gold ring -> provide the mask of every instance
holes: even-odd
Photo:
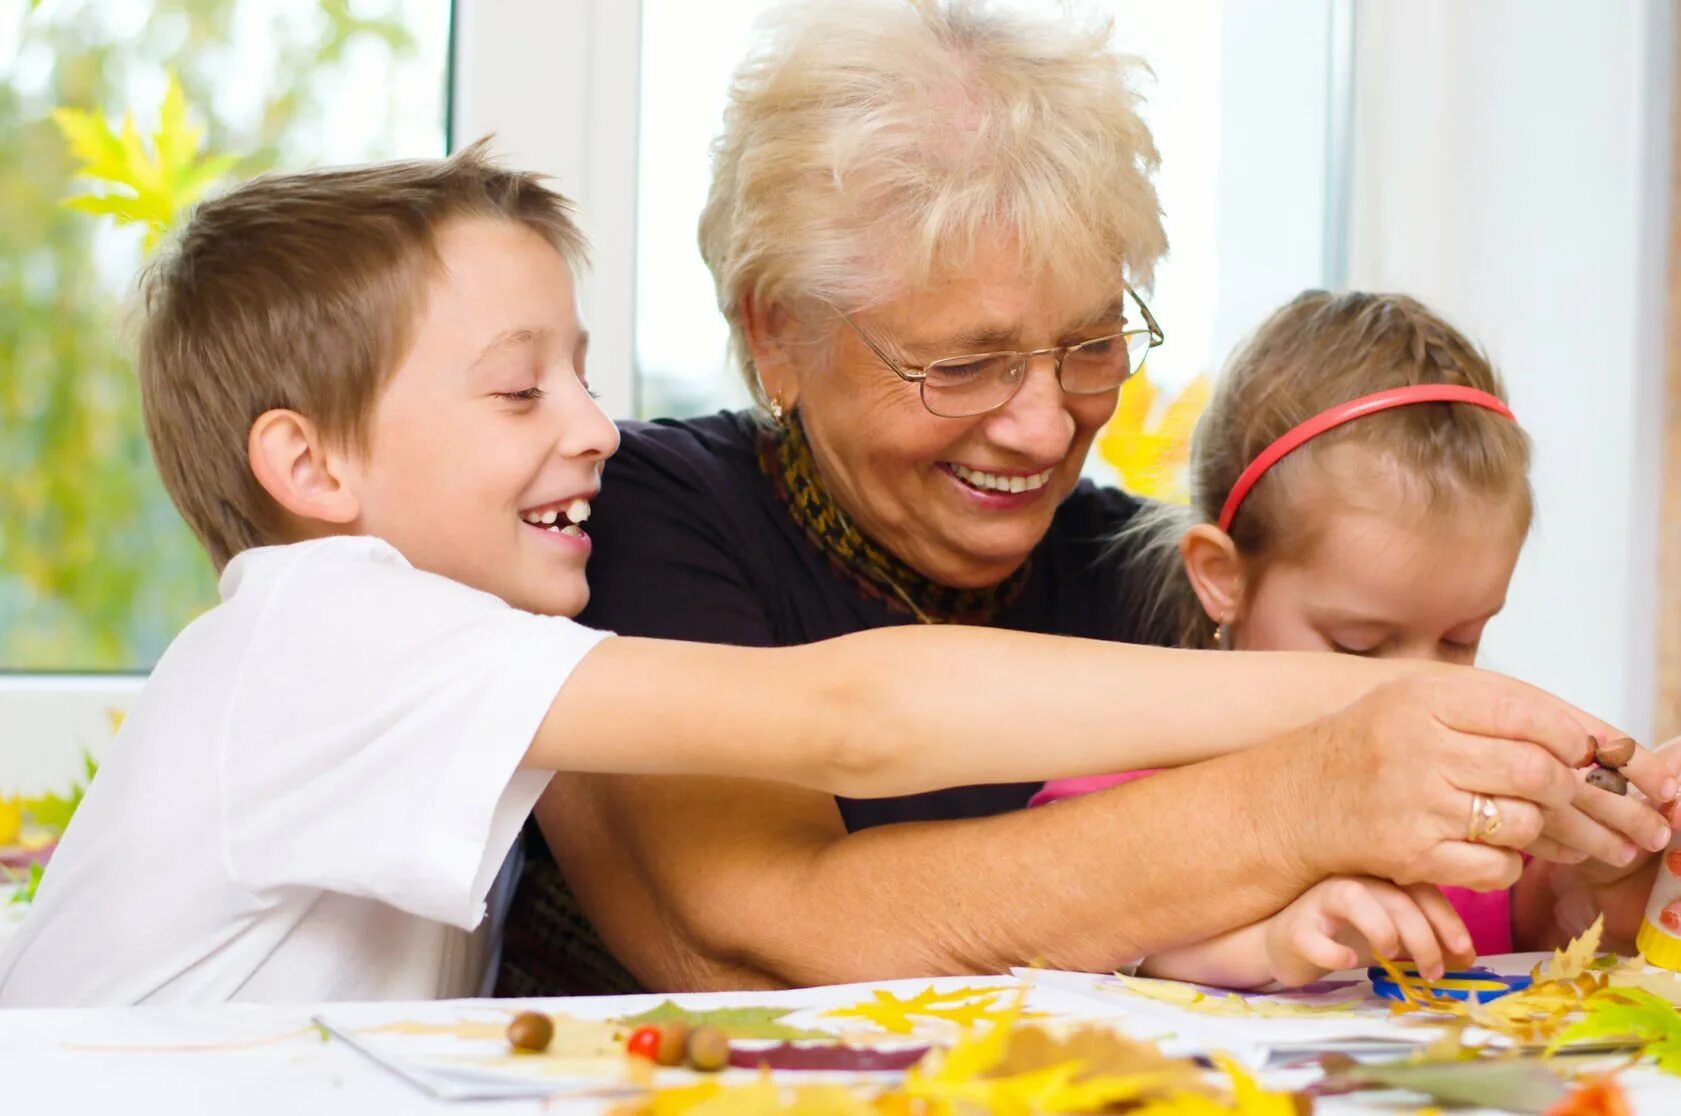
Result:
[[[1467,840],[1474,843],[1481,843],[1498,833],[1502,825],[1502,819],[1498,807],[1493,799],[1480,793],[1473,793],[1467,835]]]

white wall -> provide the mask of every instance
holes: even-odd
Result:
[[[1408,291],[1428,301],[1488,349],[1507,378],[1517,415],[1534,440],[1539,518],[1514,582],[1506,613],[1489,629],[1484,663],[1539,683],[1643,736],[1652,732],[1655,690],[1656,524],[1661,469],[1663,252],[1665,248],[1671,27],[1669,4],[1655,0],[1361,0],[1357,18],[1355,129],[1349,286]]]

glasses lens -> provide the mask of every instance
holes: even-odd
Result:
[[[1140,332],[1121,334],[1092,340],[1069,349],[1063,360],[1062,381],[1065,390],[1077,394],[1091,394],[1112,390],[1124,382],[1136,367],[1140,365],[1149,346],[1149,334]]]
[[[1024,363],[1017,354],[1003,353],[943,359],[929,365],[924,369],[923,398],[926,407],[935,414],[947,417],[966,417],[991,410],[1010,398],[1021,378]]]

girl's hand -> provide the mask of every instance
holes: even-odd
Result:
[[[1267,965],[1275,982],[1288,988],[1307,984],[1333,971],[1370,964],[1374,955],[1410,957],[1426,979],[1438,979],[1447,968],[1467,965],[1475,958],[1470,935],[1456,911],[1434,885],[1420,884],[1403,887],[1377,878],[1348,876],[1323,880],[1269,920],[1266,931]]]

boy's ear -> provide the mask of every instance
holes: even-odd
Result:
[[[1180,540],[1180,551],[1185,570],[1205,612],[1215,624],[1229,624],[1238,617],[1242,609],[1247,587],[1245,563],[1230,537],[1214,524],[1194,525]]]
[[[799,395],[800,363],[790,358],[789,349],[794,339],[792,331],[797,325],[781,306],[757,302],[749,297],[742,300],[740,317],[747,346],[766,397],[779,401],[785,411],[793,409]]]
[[[354,522],[360,514],[360,500],[347,484],[340,457],[330,452],[316,427],[308,418],[291,410],[277,409],[262,413],[253,424],[248,439],[249,464],[259,484],[287,513],[302,520],[341,526]]]

